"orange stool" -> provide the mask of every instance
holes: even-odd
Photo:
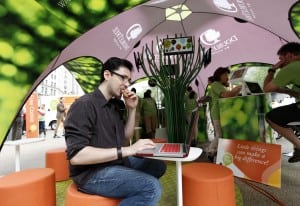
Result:
[[[209,163],[189,163],[182,166],[183,196],[183,205],[186,206],[222,206],[236,206],[235,198],[234,181],[233,173],[230,169],[220,165]]]
[[[68,180],[69,178],[69,167],[68,163],[69,163],[66,156],[65,148],[60,148],[56,149],[53,149],[46,151],[46,155],[45,160],[46,158],[46,165],[45,163],[46,168],[50,168],[54,169],[55,173],[55,180],[57,181],[61,181]]]
[[[55,177],[53,169],[47,168],[40,168],[36,169],[30,169],[12,173],[4,176],[0,178],[0,206],[16,206],[20,205],[25,206],[56,206],[56,198]]]
[[[65,206],[86,206],[84,205],[93,206],[100,206],[98,205],[105,206],[117,206],[121,201],[121,199],[114,198],[110,198],[97,195],[91,195],[83,193],[77,190],[77,188],[75,184],[73,183],[71,183],[68,187],[66,195]]]

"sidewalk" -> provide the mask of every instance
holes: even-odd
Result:
[[[45,152],[50,149],[55,148],[65,147],[65,138],[53,138],[54,131],[48,130],[44,141],[26,144],[20,146],[20,166],[21,170],[32,168],[41,168],[45,167]],[[15,171],[15,146],[3,145],[2,149],[0,153],[0,176],[6,175]],[[57,134],[63,134],[60,130]]]
[[[65,141],[64,137],[58,138],[53,138],[54,130],[48,130],[46,137],[44,141],[26,144],[20,146],[20,166],[21,170],[32,168],[41,168],[45,167],[45,152],[50,149],[56,148],[65,147]],[[0,176],[11,173],[15,171],[15,146],[4,145],[0,153]],[[292,152],[293,148],[292,144],[288,142],[285,138],[280,138],[276,143],[282,145],[282,153]],[[58,134],[62,134],[62,131],[58,131]]]

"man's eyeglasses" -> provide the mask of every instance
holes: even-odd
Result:
[[[111,73],[116,75],[121,78],[123,82],[129,82],[127,83],[131,84],[131,80],[128,76],[120,74],[116,72],[112,71],[110,71]]]

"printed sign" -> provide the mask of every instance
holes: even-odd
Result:
[[[264,143],[251,141],[242,140],[224,139],[219,139],[217,158],[216,163],[221,164],[229,168],[233,171],[234,175],[238,177],[244,178],[276,187],[281,188],[281,145]]]
[[[37,93],[32,93],[32,94],[29,98],[26,103],[26,136],[27,138],[38,137],[39,135],[38,128],[39,130],[38,123],[38,111],[37,113],[38,107],[38,97]]]

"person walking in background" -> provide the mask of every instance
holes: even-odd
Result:
[[[194,90],[190,90],[188,94],[186,95],[184,100],[184,104],[186,115],[187,122],[190,122],[191,116],[193,110],[198,107],[198,101],[197,103],[198,96]]]
[[[141,98],[137,95],[138,100],[138,104],[136,108],[135,123],[134,135],[132,141],[135,142],[139,139],[141,138],[141,129],[142,131],[141,122],[142,102],[142,98]],[[137,89],[133,88],[130,90],[136,94],[136,90]]]
[[[163,161],[146,158],[139,158],[134,156],[139,151],[146,149],[153,149],[155,145],[150,139],[141,139],[129,146],[122,145],[124,141],[132,138],[134,131],[136,107],[138,103],[138,99],[134,92],[128,90],[131,78],[132,64],[128,60],[112,57],[103,64],[101,71],[101,78],[99,86],[91,93],[82,96],[77,101],[73,103],[67,115],[65,123],[65,136],[67,157],[69,161],[70,176],[79,190],[85,193],[122,199],[119,205],[139,205],[156,206],[159,200],[162,192],[161,184],[158,179],[166,172],[166,166]],[[127,109],[127,118],[125,122],[118,110],[111,101],[112,98],[120,98],[122,95]]]
[[[263,88],[265,92],[272,92],[285,93],[291,96],[296,98],[296,103],[278,107],[272,110],[266,114],[266,120],[272,128],[279,134],[284,137],[294,145],[294,151],[293,156],[288,159],[288,163],[292,163],[300,161],[300,141],[292,129],[288,124],[291,122],[300,122],[300,44],[295,42],[291,42],[284,45],[278,50],[277,54],[279,57],[279,61],[269,69],[264,81],[264,86]],[[275,74],[277,69],[279,70],[276,76]]]
[[[136,108],[135,123],[135,127],[140,127],[141,112],[142,106],[142,98],[140,98],[137,94],[138,100],[138,104]],[[133,88],[130,90],[136,94],[136,90],[137,89]]]
[[[207,139],[210,141],[212,141],[214,136],[214,131],[211,119],[209,101],[210,103],[211,98],[209,94],[210,94],[211,84],[214,80],[213,76],[209,76],[211,77],[208,77],[208,82],[205,91],[204,96],[200,97],[198,101],[199,105],[202,106],[204,113],[204,119],[206,131]]]
[[[213,75],[214,79],[213,83],[211,83],[211,87],[209,93],[209,95],[211,99],[209,103],[210,107],[210,111],[212,123],[214,128],[214,135],[215,135],[213,140],[210,144],[207,150],[208,158],[213,162],[216,156],[217,152],[218,142],[219,138],[222,138],[222,132],[220,122],[219,100],[220,98],[224,98],[237,96],[240,92],[242,87],[241,86],[237,86],[230,90],[226,89],[229,85],[228,79],[229,81],[228,75],[231,71],[226,67],[220,67],[218,68],[217,68]]]
[[[194,90],[189,90],[188,96],[187,94],[185,97],[184,105],[185,107],[186,119],[188,126],[191,122],[191,118],[193,110],[198,109],[198,101],[197,103],[198,96]],[[197,144],[198,128],[198,123],[196,123],[196,127],[194,137],[192,141],[192,146],[195,146]]]
[[[147,90],[144,94],[144,98],[142,102],[142,113],[144,121],[144,124],[146,132],[146,137],[149,138],[155,138],[155,133],[157,126],[157,107],[155,99],[151,97],[151,90]]]
[[[206,87],[205,90],[204,97],[203,95],[200,99],[199,97],[198,103],[201,104],[205,105],[203,106],[207,106],[207,104],[208,104],[210,100],[210,96],[209,94],[211,87],[211,83],[215,81],[214,80],[213,76],[209,76],[211,77],[208,77],[208,82]]]
[[[188,97],[190,93],[193,89],[191,86],[188,86],[186,90],[184,98],[185,100],[189,98]]]
[[[45,109],[45,104],[42,104],[38,109],[38,113],[39,129],[39,134],[40,136],[42,132],[43,133],[45,138],[46,136],[45,121],[46,110]]]
[[[61,137],[57,135],[57,132],[61,123],[63,124],[64,122],[65,117],[66,113],[66,109],[64,103],[64,98],[62,97],[59,98],[59,104],[58,102],[56,109],[57,109],[56,120],[57,118],[56,126],[53,138],[58,138]]]

